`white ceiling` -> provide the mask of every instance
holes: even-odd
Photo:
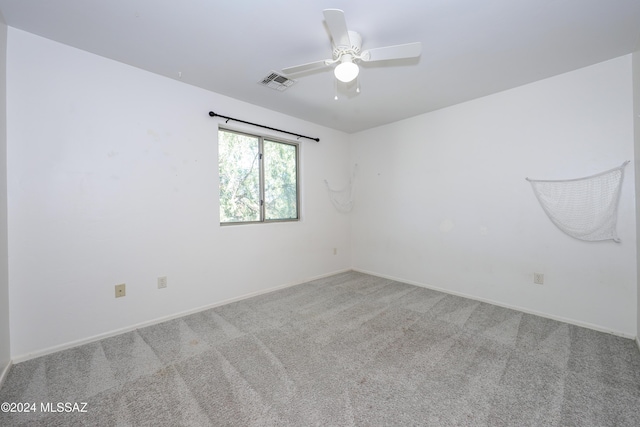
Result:
[[[8,25],[103,56],[241,100],[346,132],[355,132],[438,109],[630,53],[640,48],[640,0],[284,0],[0,0],[0,9]],[[326,7],[345,10],[348,27],[362,35],[364,49],[422,41],[422,56],[418,59],[362,65],[359,79],[361,93],[339,91],[339,99],[334,101],[335,83],[331,68],[294,77],[298,83],[282,93],[256,83],[274,70],[331,57],[331,47],[322,12]]]

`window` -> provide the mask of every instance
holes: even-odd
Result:
[[[223,129],[219,129],[218,140],[220,188],[220,223],[225,224],[249,223],[273,221],[290,221],[299,219],[298,159],[298,145],[294,143],[278,141],[258,136]]]

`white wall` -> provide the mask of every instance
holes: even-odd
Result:
[[[634,157],[633,137],[631,55],[623,57],[459,105],[356,134],[352,139],[352,161],[359,165],[356,199],[352,220],[353,267],[357,269],[470,296],[635,337],[637,328],[636,237],[633,163],[627,167],[620,203],[618,231],[623,243],[606,242],[590,243],[574,239],[560,232],[545,216],[525,178],[554,179],[582,177],[615,167]],[[545,285],[533,285],[533,272],[545,273]]]
[[[7,27],[2,16],[0,14],[0,386],[2,382],[3,373],[9,365],[11,357],[10,348],[10,328],[9,305],[7,224],[7,176],[6,105],[6,58],[7,36]]]
[[[640,166],[640,51],[636,51],[632,56],[633,86],[634,122],[634,138],[635,142],[634,147],[636,171]],[[637,244],[637,254],[636,263],[638,278],[640,278],[640,251],[640,215],[638,215],[640,212],[640,174],[636,174],[635,186],[636,204],[636,222]],[[640,282],[639,280],[637,295],[637,335],[640,335]],[[637,343],[640,348],[640,337],[637,336]]]
[[[350,267],[349,217],[335,211],[325,191],[323,180],[344,181],[350,175],[347,135],[162,77],[9,27],[7,60],[9,251],[9,273],[11,316],[11,350],[15,360],[66,344],[281,285],[297,283]],[[302,221],[294,223],[220,227],[218,210],[217,127],[221,120],[208,117],[209,111],[321,138],[321,143],[301,142]],[[127,297],[114,299],[114,284],[127,283]],[[157,276],[168,276],[168,289],[157,290]],[[274,90],[273,96],[287,96]]]

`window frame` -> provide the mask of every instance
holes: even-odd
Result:
[[[253,224],[299,222],[301,218],[300,176],[300,163],[301,143],[280,138],[276,138],[268,135],[219,126],[218,129],[218,148],[217,153],[219,166],[220,158],[220,132],[228,132],[246,136],[258,139],[259,165],[259,201],[260,211],[259,220],[245,221],[231,221],[223,222],[221,212],[221,198],[220,187],[218,189],[218,203],[219,225],[226,226]],[[283,144],[295,147],[296,189],[296,218],[266,219],[265,187],[264,144],[265,140],[275,143]],[[218,179],[220,184],[220,170],[218,166]]]

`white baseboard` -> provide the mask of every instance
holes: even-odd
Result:
[[[153,325],[210,309],[253,297],[283,289],[345,272],[351,271],[351,267],[312,277],[299,281],[293,282],[246,294],[196,308],[165,316],[107,332],[70,342],[50,347],[44,349],[12,357],[13,363],[18,363],[57,352],[93,342]]]
[[[383,278],[413,285],[433,290],[474,300],[487,303],[498,306],[511,309],[538,316],[598,331],[607,333],[629,339],[635,339],[640,349],[640,342],[636,336],[626,333],[609,329],[593,324],[572,319],[541,312],[518,306],[507,304],[489,299],[484,298],[426,284],[392,276],[385,275],[361,269],[353,268],[353,271],[359,272]]]
[[[0,389],[1,389],[5,381],[12,366],[12,362],[10,359],[7,365],[6,365],[0,374]]]

